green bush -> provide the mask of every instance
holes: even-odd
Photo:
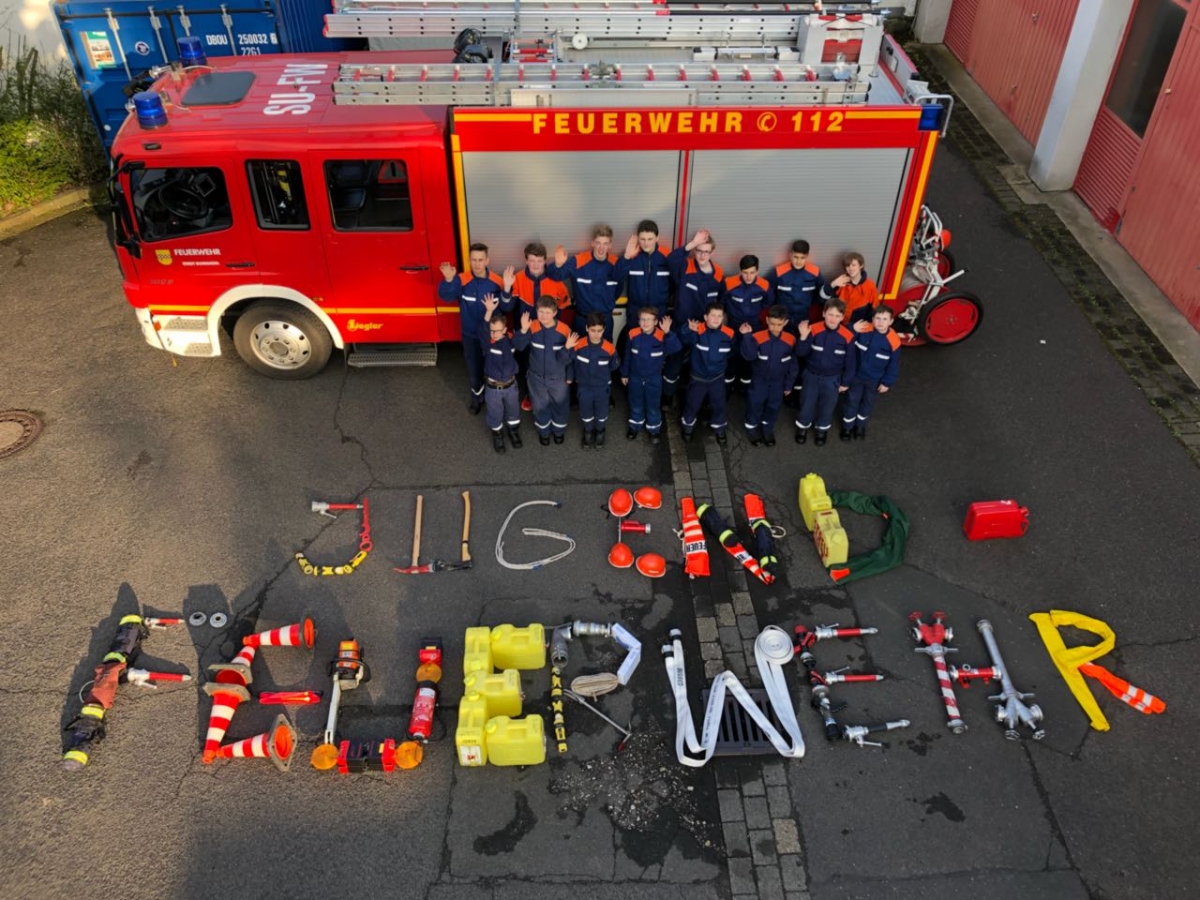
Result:
[[[0,52],[0,215],[51,197],[66,187],[91,184],[102,180],[107,170],[105,153],[87,111],[81,91],[72,72],[64,61],[50,68],[40,59],[37,49],[19,47],[16,52]]]

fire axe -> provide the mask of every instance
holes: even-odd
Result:
[[[449,562],[437,559],[425,564],[419,563],[423,507],[423,495],[418,495],[417,500],[411,566],[393,569],[400,574],[430,574],[440,572],[466,570],[474,567],[469,547],[469,536],[471,512],[470,491],[464,491],[462,495],[464,504],[464,513],[461,544],[461,556],[459,562]]]

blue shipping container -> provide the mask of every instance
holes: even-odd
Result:
[[[173,62],[179,58],[177,39],[189,35],[199,37],[207,56],[250,55],[284,52],[319,52],[362,48],[363,42],[323,38],[322,31],[331,0],[246,0],[193,7],[183,5],[157,6],[142,0],[59,0],[53,7],[81,89],[104,145],[108,148],[127,115],[125,85],[152,68]]]

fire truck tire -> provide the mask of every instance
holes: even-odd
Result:
[[[261,301],[248,308],[237,320],[233,333],[235,348],[244,362],[257,372],[276,379],[302,379],[314,376],[324,368],[332,351],[332,340],[324,325],[311,312],[297,305],[273,301]]]
[[[922,308],[916,320],[916,332],[928,343],[941,345],[955,344],[965,340],[977,330],[983,319],[983,308],[980,299],[973,294],[964,291],[943,294],[933,299]]]

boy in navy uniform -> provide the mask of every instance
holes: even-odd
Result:
[[[514,346],[519,350],[529,349],[527,381],[534,419],[540,443],[544,446],[550,445],[552,437],[555,444],[563,444],[568,419],[569,403],[569,385],[573,378],[571,359],[571,349],[579,337],[564,324],[557,321],[558,305],[552,296],[540,296],[535,305],[537,321],[532,323],[529,312],[521,313],[521,329],[514,339]]]
[[[689,442],[692,438],[698,413],[706,398],[709,402],[711,413],[710,425],[719,444],[726,444],[726,396],[725,377],[736,343],[735,332],[724,324],[724,304],[713,300],[706,308],[703,322],[690,320],[682,341],[691,348],[690,357],[691,378],[687,387],[681,423],[683,439]]]
[[[591,249],[569,257],[562,245],[556,246],[554,262],[546,267],[550,277],[563,282],[571,281],[576,314],[583,316],[595,312],[601,312],[606,318],[606,338],[611,340],[613,331],[613,313],[621,286],[616,276],[617,257],[610,252],[612,244],[612,228],[605,224],[599,224],[593,229]]]
[[[822,322],[810,326],[807,320],[800,322],[798,331],[797,356],[808,359],[802,375],[803,388],[797,421],[796,442],[802,444],[807,441],[808,431],[816,423],[815,443],[819,446],[826,442],[839,394],[847,391],[856,373],[856,361],[853,346],[854,334],[841,324],[845,314],[845,305],[840,299],[832,299],[826,305]]]
[[[770,286],[766,279],[759,276],[759,259],[753,255],[744,255],[739,262],[739,275],[731,276],[725,280],[725,306],[728,324],[736,333],[744,333],[742,325],[749,325],[751,331],[759,331],[761,324],[763,311],[772,304],[772,294]],[[727,383],[736,383],[741,390],[748,390],[751,383],[751,367],[749,361],[736,353],[726,376]]]
[[[579,410],[583,430],[582,445],[584,449],[599,449],[604,446],[606,425],[610,404],[611,380],[620,363],[614,344],[604,338],[604,317],[599,313],[590,313],[586,321],[587,337],[576,341],[573,351],[574,374],[578,392]]]
[[[535,304],[541,296],[550,296],[556,301],[561,321],[570,327],[573,320],[573,311],[570,307],[570,297],[565,285],[549,276],[546,270],[547,250],[542,242],[532,241],[524,247],[525,266],[521,271],[514,274],[511,266],[504,273],[505,290],[502,296],[502,303],[507,303],[516,311],[518,322],[521,314],[527,312],[531,318],[536,316]],[[522,399],[521,409],[527,411],[532,409],[527,386],[528,352],[518,351],[519,383]]]
[[[657,223],[651,220],[643,220],[638,224],[636,234],[629,238],[622,258],[618,260],[616,267],[616,281],[626,285],[627,309],[632,312],[647,307],[655,308],[660,319],[666,316],[670,299],[670,269],[668,263],[669,251],[658,243],[659,231]]]
[[[491,293],[480,298],[486,313],[490,340],[487,346],[483,365],[485,382],[486,421],[493,434],[493,449],[500,454],[506,452],[503,430],[506,426],[513,448],[521,448],[522,442],[519,433],[520,418],[519,393],[516,382],[517,366],[513,341],[509,333],[505,313],[499,310],[499,300]]]
[[[489,257],[487,244],[473,242],[469,248],[469,262],[471,271],[458,274],[452,263],[444,262],[440,267],[444,280],[438,287],[438,296],[440,300],[458,302],[460,309],[461,336],[471,390],[470,411],[473,415],[478,413],[484,402],[484,359],[488,338],[487,317],[489,313],[485,311],[483,299],[486,295],[507,292],[512,285],[488,270]],[[503,313],[512,309],[512,299],[500,300],[498,306]],[[511,273],[511,266],[505,274]]]
[[[875,306],[871,320],[873,327],[870,332],[855,334],[856,373],[847,392],[843,407],[843,424],[840,437],[843,441],[866,438],[866,423],[873,410],[878,395],[888,392],[897,381],[901,340],[892,327],[894,313],[888,306]]]
[[[816,321],[821,312],[821,304],[825,301],[822,295],[825,283],[818,266],[808,260],[811,245],[805,240],[794,240],[790,246],[789,261],[779,265],[767,276],[774,293],[775,301],[784,304],[787,309],[793,333],[798,331],[799,323],[805,321]]]
[[[716,246],[709,230],[701,228],[687,244],[672,251],[668,258],[676,293],[673,313],[676,320],[683,322],[702,319],[709,303],[723,299],[724,273],[711,259]],[[663,388],[662,405],[664,409],[671,406],[677,387],[686,368],[686,355],[682,350],[669,358],[663,376]]]
[[[660,402],[663,389],[663,372],[665,359],[670,354],[682,353],[682,346],[677,335],[671,331],[671,317],[664,317],[660,324],[654,308],[646,307],[639,311],[638,325],[630,327],[626,357],[621,361],[620,372],[623,383],[626,387],[630,405],[628,439],[636,439],[642,427],[648,432],[652,444],[659,445],[662,420]]]
[[[777,303],[769,308],[766,315],[767,329],[753,332],[748,324],[741,326],[740,355],[750,365],[751,377],[746,403],[745,426],[750,443],[754,446],[764,443],[768,446],[775,446],[774,429],[784,398],[792,392],[799,368],[795,350],[797,342],[795,336],[787,331],[788,318],[786,306]]]

